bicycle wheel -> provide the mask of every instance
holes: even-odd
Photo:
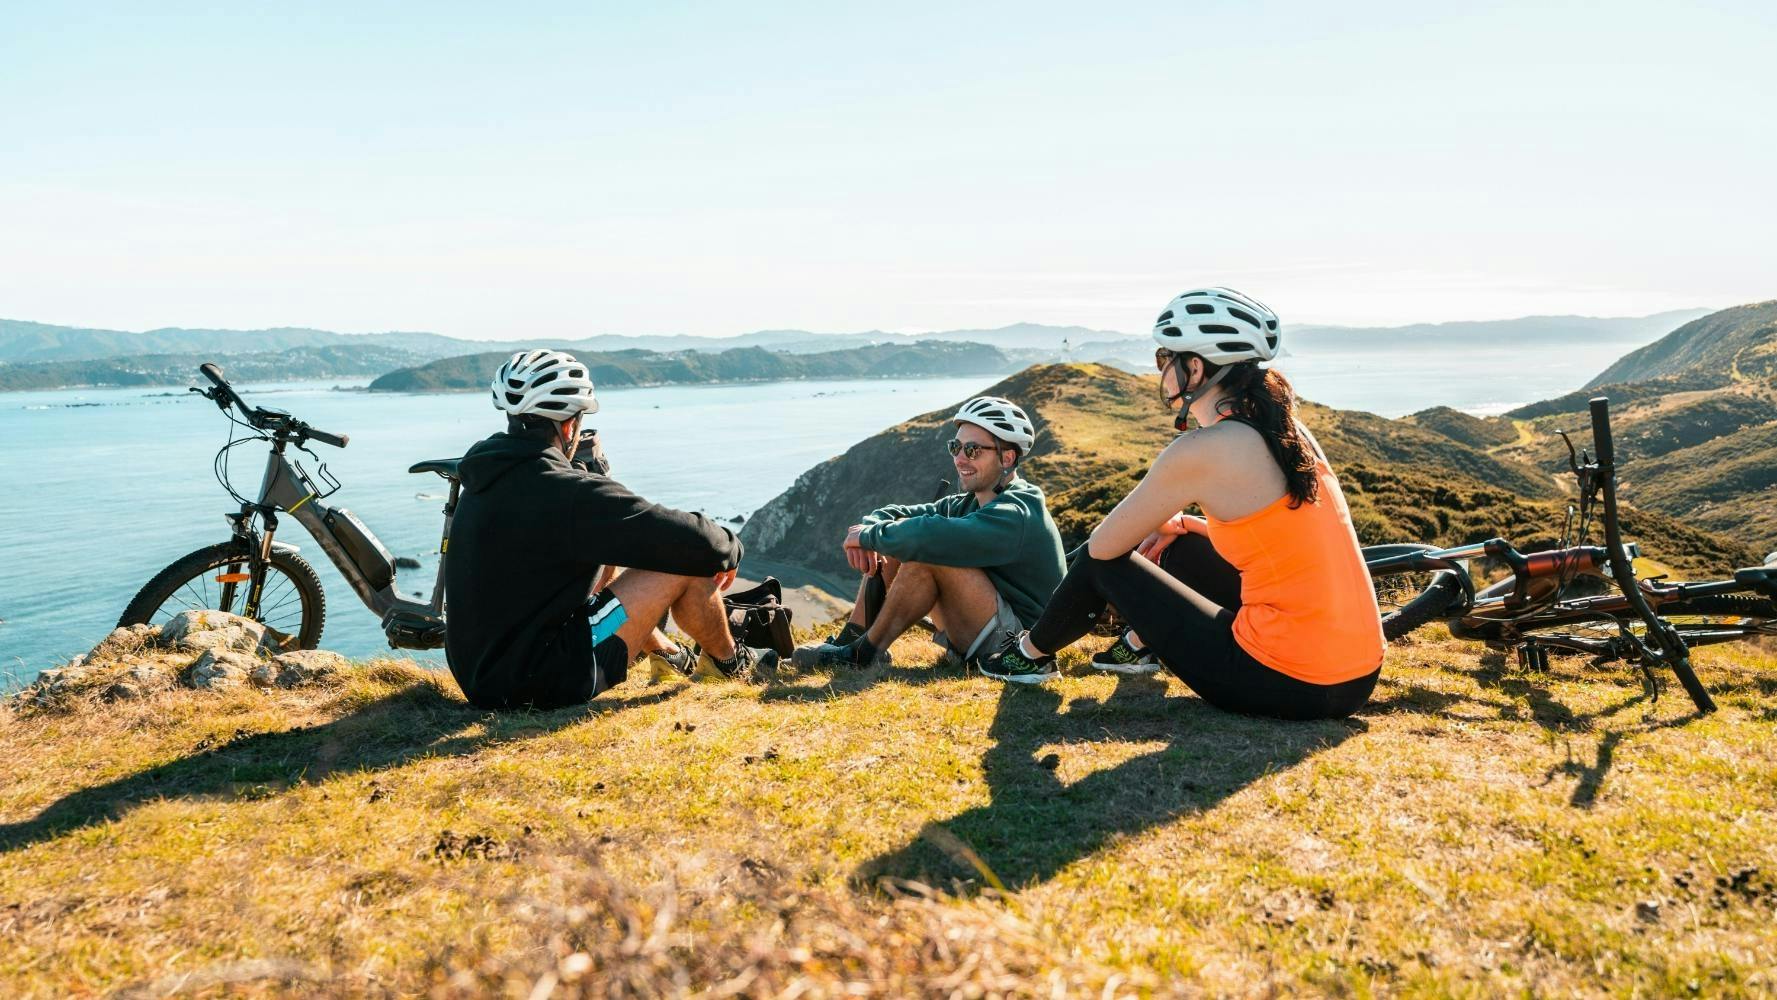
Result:
[[[222,543],[194,551],[171,564],[150,580],[128,605],[118,623],[119,627],[137,624],[163,625],[175,615],[186,610],[217,610],[235,614],[243,614],[247,590],[241,578],[248,570],[249,554],[236,543]],[[325,621],[325,600],[322,586],[312,566],[295,553],[274,549],[270,557],[258,615],[253,616],[281,639],[284,648],[312,649],[317,647]]]
[[[1372,569],[1371,574],[1385,637],[1390,641],[1398,640],[1430,621],[1440,617],[1460,598],[1461,591],[1456,572],[1449,570],[1408,570],[1380,571]],[[1381,560],[1418,552],[1436,551],[1438,547],[1424,544],[1389,544],[1365,547],[1362,551],[1366,564],[1374,564]]]

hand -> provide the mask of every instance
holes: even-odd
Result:
[[[1161,524],[1154,532],[1149,534],[1137,548],[1137,554],[1154,562],[1158,562],[1161,554],[1180,535],[1195,533],[1207,534],[1207,523],[1203,518],[1185,514],[1181,512]]]
[[[1136,553],[1152,562],[1158,563],[1163,552],[1178,536],[1173,534],[1156,531],[1148,535],[1137,547]]]
[[[737,574],[737,568],[727,570],[717,574],[712,578],[716,581],[718,592],[726,592],[735,582]]]
[[[843,548],[849,565],[862,574],[868,574],[874,571],[880,557],[873,551],[863,548],[860,538],[864,525],[856,524],[849,528],[843,544]]]

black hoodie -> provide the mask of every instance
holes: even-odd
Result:
[[[458,466],[463,489],[450,533],[445,584],[448,602],[447,661],[468,700],[479,707],[500,708],[526,704],[549,707],[583,702],[596,695],[589,628],[582,613],[597,575],[605,564],[690,576],[711,576],[738,566],[743,547],[733,533],[700,515],[651,504],[612,479],[571,465],[552,443],[500,433],[474,445]]]

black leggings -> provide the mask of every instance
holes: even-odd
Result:
[[[1078,640],[1092,628],[1108,604],[1115,607],[1156,657],[1209,704],[1228,712],[1293,720],[1345,718],[1366,704],[1381,670],[1333,685],[1312,684],[1286,675],[1257,661],[1235,641],[1232,630],[1236,610],[1240,607],[1240,573],[1217,554],[1204,535],[1181,535],[1163,552],[1160,566],[1134,553],[1111,560],[1094,559],[1084,551],[1074,561],[1030,634],[1031,643],[1041,651],[1054,652]]]

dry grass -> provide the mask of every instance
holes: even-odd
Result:
[[[922,665],[756,686],[631,683],[583,710],[494,716],[466,707],[447,678],[398,663],[373,663],[322,689],[218,694],[165,690],[140,699],[0,712],[0,991],[11,997],[121,994],[745,995],[1502,994],[1776,993],[1777,653],[1740,646],[1698,652],[1724,710],[1697,720],[1676,690],[1650,706],[1631,675],[1560,660],[1549,675],[1524,675],[1473,646],[1441,639],[1395,649],[1372,707],[1350,722],[1282,724],[1221,715],[1169,679],[1072,676],[1046,689],[1011,688]],[[910,638],[895,649],[903,661],[929,662],[934,647]]]

